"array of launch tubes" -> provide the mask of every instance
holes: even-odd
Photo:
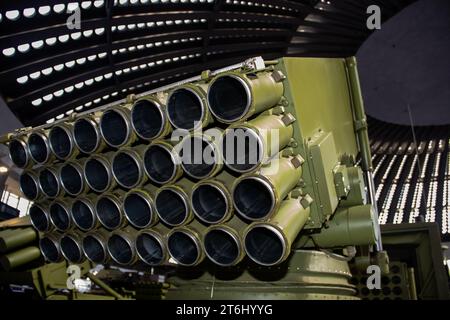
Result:
[[[295,117],[280,106],[284,92],[284,75],[272,67],[254,73],[242,69],[220,73],[210,78],[182,84],[168,90],[137,98],[131,95],[124,103],[99,111],[73,116],[45,127],[18,134],[9,142],[10,156],[15,165],[23,169],[20,179],[21,192],[34,203],[29,210],[32,225],[40,234],[39,246],[42,254],[48,262],[68,261],[77,264],[87,259],[96,264],[112,263],[127,267],[142,262],[150,266],[160,266],[174,263],[184,266],[195,266],[207,259],[220,266],[235,266],[247,256],[259,265],[270,266],[285,262],[291,251],[291,245],[305,223],[309,213],[307,201],[293,194],[301,178],[303,158],[293,152]]]

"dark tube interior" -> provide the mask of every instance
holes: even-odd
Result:
[[[158,240],[153,236],[147,233],[142,233],[137,237],[136,242],[136,249],[140,256],[143,261],[150,265],[158,265],[164,262],[163,260],[164,256],[163,248]]]
[[[78,227],[84,230],[88,230],[93,228],[94,226],[94,218],[95,220],[94,214],[91,209],[85,202],[80,200],[76,200],[72,206],[72,216],[74,220]]]
[[[39,135],[35,133],[33,133],[29,136],[28,140],[28,144],[30,152],[34,160],[39,163],[42,163],[46,161],[50,152],[44,139]]]
[[[50,214],[51,220],[58,230],[64,231],[68,229],[70,226],[70,222],[71,222],[69,213],[65,207],[58,203],[53,203],[50,207],[49,212],[50,210]]]
[[[235,121],[245,116],[247,106],[249,103],[250,99],[244,86],[240,81],[233,77],[227,76],[223,76],[219,78],[209,87],[208,96],[209,107],[212,113],[216,115],[219,119],[227,121]]]
[[[193,92],[189,90],[185,89],[176,89],[171,95],[168,101],[167,106],[168,115],[173,125],[178,128],[183,129],[190,130],[194,128],[195,122],[202,121],[203,106],[198,96]]]
[[[19,182],[20,184],[20,188],[25,197],[31,200],[35,200],[37,198],[38,194],[38,187],[37,183],[33,177],[29,173],[25,172],[20,176]]]
[[[189,236],[185,232],[176,231],[171,234],[168,239],[168,249],[172,257],[178,262],[183,265],[191,265],[195,263],[198,259],[200,253],[197,246],[195,241]]]
[[[39,243],[41,252],[46,259],[50,262],[58,262],[60,259],[60,253],[59,251],[56,243],[50,239],[46,237],[45,237],[41,239]]]
[[[26,150],[23,144],[20,142],[16,140],[12,140],[9,144],[9,150],[11,159],[14,164],[19,167],[22,168],[26,166],[28,161],[28,158]]]
[[[192,205],[195,212],[200,217],[205,221],[209,223],[216,223],[220,221],[225,215],[227,211],[227,200],[223,194],[215,187],[211,185],[206,184],[202,184],[195,189],[192,194]]]
[[[205,249],[208,255],[212,261],[218,264],[223,266],[227,266],[231,265],[235,263],[239,256],[239,247],[234,238],[228,233],[222,230],[214,229],[207,233],[204,240]]]
[[[73,238],[68,236],[63,236],[60,242],[61,250],[65,258],[70,262],[79,262],[81,261],[83,256],[82,255],[81,249]]]
[[[132,263],[133,255],[132,249],[129,243],[120,235],[114,234],[109,238],[108,243],[108,249],[110,253],[112,258],[117,262],[124,265]]]
[[[88,182],[92,189],[99,192],[105,191],[108,187],[110,183],[110,176],[108,175],[108,171],[104,164],[100,161],[96,159],[89,159],[85,164],[85,175]]]
[[[58,179],[57,178],[53,172],[47,169],[45,169],[40,172],[39,179],[40,185],[42,190],[47,196],[52,197],[56,197],[58,193],[59,189]]]
[[[128,130],[129,130],[126,119],[118,112],[114,110],[107,110],[103,115],[101,119],[100,123],[102,134],[104,138],[110,145],[115,146],[119,146],[125,143],[127,139],[128,135]]]
[[[160,192],[157,196],[155,201],[156,209],[160,218],[165,222],[170,225],[174,226],[179,225],[184,222],[188,214],[188,212],[183,197],[178,193],[174,191],[169,189],[165,189]]]
[[[262,152],[259,140],[256,135],[252,130],[245,128],[236,128],[232,129],[228,129],[223,138],[223,148],[222,152],[226,163],[231,169],[241,172],[245,172],[250,171],[258,166],[258,165],[262,160]]]
[[[50,131],[49,136],[49,140],[53,151],[57,157],[61,158],[65,158],[69,156],[72,150],[73,145],[68,132],[59,126],[54,126]]]
[[[144,165],[147,173],[152,180],[158,183],[163,184],[169,181],[175,174],[175,164],[173,160],[169,151],[165,148],[161,146],[157,145],[153,145],[146,150],[144,157]]]
[[[29,208],[29,213],[31,221],[34,227],[39,231],[43,232],[48,231],[50,226],[49,219],[47,215],[39,206],[33,205]]]
[[[274,205],[273,200],[273,195],[266,185],[259,180],[253,179],[243,179],[238,184],[234,190],[234,203],[238,211],[246,217],[252,219],[258,219],[266,217],[270,212]]]
[[[133,157],[128,154],[123,152],[118,152],[113,159],[112,168],[115,177],[119,184],[127,188],[131,188],[137,185],[139,181],[142,174],[138,165]]]
[[[60,176],[62,185],[68,193],[72,195],[76,195],[80,193],[82,191],[83,185],[83,181],[81,173],[76,169],[76,167],[70,164],[65,164],[61,169]]]
[[[91,122],[85,119],[80,119],[75,122],[74,127],[74,138],[80,150],[85,153],[91,153],[95,151],[99,139],[98,134],[96,129]]]
[[[195,137],[191,137],[183,142],[183,146],[180,151],[180,155],[183,165],[184,170],[190,175],[195,178],[201,179],[207,177],[214,169],[214,162],[216,158],[215,151],[211,144],[207,142],[202,139]]]
[[[95,263],[101,263],[105,261],[106,259],[106,253],[104,248],[100,241],[95,237],[90,235],[87,235],[83,240],[82,245],[83,243],[83,250],[85,254],[89,260]]]
[[[138,134],[142,137],[146,139],[152,139],[159,135],[164,125],[164,120],[158,106],[151,101],[145,100],[141,100],[136,102],[132,110],[132,114],[131,115],[134,128]]]
[[[283,244],[280,238],[271,230],[267,228],[263,227],[255,227],[247,233],[245,240],[245,246],[247,254],[254,260],[258,263],[265,265],[271,265],[275,264],[279,262],[283,255]]]
[[[113,200],[107,197],[103,197],[98,200],[96,207],[96,213],[99,220],[106,228],[111,229],[115,229],[119,227],[121,223],[121,214],[120,210]]]
[[[153,214],[152,209],[149,203],[139,194],[135,193],[131,193],[127,195],[124,201],[124,212],[130,222],[135,226],[139,228],[143,228],[149,225],[152,220],[152,216]]]

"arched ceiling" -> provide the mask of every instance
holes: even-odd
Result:
[[[24,0],[5,0],[0,3],[0,91],[12,112],[26,125],[38,125],[54,117],[99,106],[122,98],[131,93],[138,93],[197,74],[204,69],[222,67],[259,54],[268,59],[284,56],[312,56],[341,57],[353,55],[371,32],[366,26],[366,8],[372,4],[380,5],[383,22],[414,1],[410,0],[320,0],[300,0],[296,1],[278,0],[241,1],[227,0],[123,0],[69,1],[40,0],[31,2]],[[81,8],[81,30],[68,29],[66,21],[69,16],[66,9]]]

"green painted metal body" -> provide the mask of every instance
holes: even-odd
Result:
[[[298,250],[284,263],[276,267],[263,267],[245,262],[235,267],[224,268],[208,265],[196,272],[192,270],[180,270],[177,277],[170,278],[169,282],[174,285],[166,293],[166,299],[189,299],[245,300],[250,299],[255,300],[302,299],[358,299],[353,296],[355,292],[354,286],[349,284],[351,274],[347,262],[320,251]]]
[[[33,246],[31,247],[27,247],[10,253],[0,257],[0,265],[2,266],[3,270],[8,271],[12,269],[16,268],[36,260],[42,256],[38,247]]]
[[[15,229],[8,229],[0,232],[0,252],[2,253],[9,252],[20,247],[28,244],[32,242],[37,239],[37,232],[31,227],[26,228]]]

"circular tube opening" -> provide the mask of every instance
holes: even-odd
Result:
[[[188,205],[185,198],[178,192],[170,189],[164,189],[157,194],[155,201],[156,210],[160,219],[169,225],[173,226],[177,226],[182,224],[187,219],[188,213]]]
[[[175,231],[169,235],[168,240],[168,249],[170,254],[175,261],[182,265],[187,266],[191,266],[197,262],[200,256],[200,249],[198,244],[196,240],[192,237],[183,231]]]
[[[82,244],[83,247],[83,251],[88,260],[92,261],[94,263],[103,263],[106,259],[106,254],[107,254],[104,246],[102,242],[96,237],[92,235],[88,235],[84,237]]]
[[[217,186],[210,184],[201,184],[195,188],[192,194],[192,206],[195,213],[198,217],[200,219],[207,223],[211,223],[212,224],[221,222],[225,216],[229,209],[229,206],[227,198],[223,192]]]
[[[38,195],[38,183],[33,175],[27,172],[23,172],[20,176],[19,181],[20,189],[23,194],[30,200],[34,200],[37,199]]]
[[[53,240],[47,237],[43,237],[39,242],[40,249],[42,254],[47,261],[52,262],[54,263],[59,261],[61,256],[60,257],[60,252],[58,244]]]
[[[85,201],[81,200],[77,200],[73,203],[72,208],[72,216],[75,223],[79,228],[85,231],[92,229],[95,225],[95,216],[93,211],[90,205],[88,205]]]
[[[108,110],[103,113],[100,122],[100,127],[102,135],[106,142],[110,145],[114,147],[119,147],[126,143],[129,135],[129,127],[127,121],[122,113],[116,110]]]
[[[181,88],[174,91],[170,96],[167,103],[167,111],[169,120],[173,126],[180,129],[191,130],[195,128],[196,122],[202,122],[204,114],[204,106],[201,99],[198,94],[191,90],[186,88]]]
[[[118,152],[114,157],[112,167],[113,174],[117,182],[122,186],[126,188],[132,188],[139,184],[142,176],[141,168],[138,162],[134,157],[127,153],[123,152]]]
[[[46,142],[46,141],[42,135],[36,133],[32,133],[29,137],[28,140],[28,144],[31,156],[37,163],[43,163],[47,161],[50,153],[48,146]]]
[[[164,248],[162,243],[160,239],[149,233],[141,233],[136,240],[136,249],[138,254],[142,261],[148,264],[153,266],[162,264],[164,261]]]
[[[53,224],[56,228],[57,229],[61,231],[65,231],[69,229],[71,224],[71,220],[69,212],[63,205],[57,202],[55,202],[51,204],[49,209],[50,213],[50,219]]]
[[[199,137],[195,137],[191,136],[183,141],[182,147],[180,151],[180,157],[182,162],[182,166],[185,172],[189,175],[196,179],[202,179],[207,177],[213,172],[215,168],[215,164],[217,157],[216,150],[212,144]]]
[[[132,246],[127,239],[120,235],[114,234],[109,238],[108,243],[108,250],[112,258],[118,263],[124,265],[131,264],[133,259],[133,251]]]
[[[83,179],[82,174],[73,164],[67,163],[61,168],[60,175],[61,183],[66,192],[72,195],[76,195],[80,194],[83,190]]]
[[[97,148],[99,143],[100,138],[95,123],[86,119],[79,119],[74,123],[74,127],[73,129],[75,142],[79,149],[84,153],[90,153],[94,152]]]
[[[69,131],[59,126],[55,126],[50,130],[49,135],[50,146],[53,152],[58,158],[63,159],[67,158],[71,153],[73,148],[72,139]]]
[[[123,204],[124,212],[129,222],[134,226],[138,228],[144,228],[150,225],[152,221],[153,213],[152,207],[149,201],[145,197],[138,193],[131,193],[126,196]]]
[[[12,161],[17,167],[22,168],[26,166],[27,166],[28,162],[29,161],[25,143],[19,140],[12,140],[9,144],[9,149],[10,157]]]
[[[224,122],[233,122],[244,118],[248,112],[251,102],[251,95],[249,87],[241,78],[234,76],[227,75],[217,78],[210,86],[208,92],[208,103],[211,113],[218,119]]]
[[[279,263],[283,257],[286,249],[283,238],[276,229],[268,226],[256,226],[249,230],[245,237],[245,249],[249,257],[257,263],[262,265],[269,266]]]
[[[240,254],[240,250],[239,245],[234,237],[228,232],[224,230],[218,229],[213,229],[208,232],[205,236],[204,243],[207,256],[215,263],[221,266],[229,266],[234,265],[238,258]]]
[[[97,217],[102,225],[107,228],[112,230],[121,226],[122,220],[121,210],[119,205],[115,201],[108,197],[105,196],[100,198],[97,202],[96,207],[96,211]]]
[[[246,178],[239,181],[235,188],[233,193],[234,205],[237,211],[246,218],[253,220],[263,219],[269,215],[275,206],[275,199],[271,188],[269,184],[260,178],[250,177],[251,178]]]
[[[146,172],[150,179],[155,182],[159,184],[164,184],[173,179],[176,174],[176,166],[175,161],[171,152],[167,148],[160,145],[151,145],[146,151],[144,157],[144,164]]]
[[[71,237],[72,236],[66,235],[61,238],[60,243],[61,251],[63,255],[69,262],[76,263],[81,262],[83,255],[82,250],[76,240]]]
[[[246,128],[241,128],[233,128],[227,129],[223,137],[222,144],[223,148],[222,153],[225,164],[231,169],[238,172],[248,172],[256,169],[263,159],[263,144],[259,137],[253,130]]]
[[[57,176],[50,170],[49,169],[45,169],[40,172],[39,177],[39,182],[42,192],[46,195],[51,198],[57,196],[59,192],[59,185]]]
[[[136,132],[141,138],[146,139],[153,139],[159,136],[163,130],[165,120],[162,112],[159,106],[154,102],[147,100],[140,100],[135,103],[131,112],[131,118],[133,127]]]
[[[85,164],[85,172],[84,172],[86,180],[89,186],[94,190],[98,192],[102,192],[108,189],[111,182],[111,178],[107,167],[103,161],[94,158],[88,159]]]
[[[34,204],[30,207],[29,212],[30,217],[32,225],[35,229],[41,232],[44,232],[49,231],[50,227],[50,223],[48,215],[41,207]]]

